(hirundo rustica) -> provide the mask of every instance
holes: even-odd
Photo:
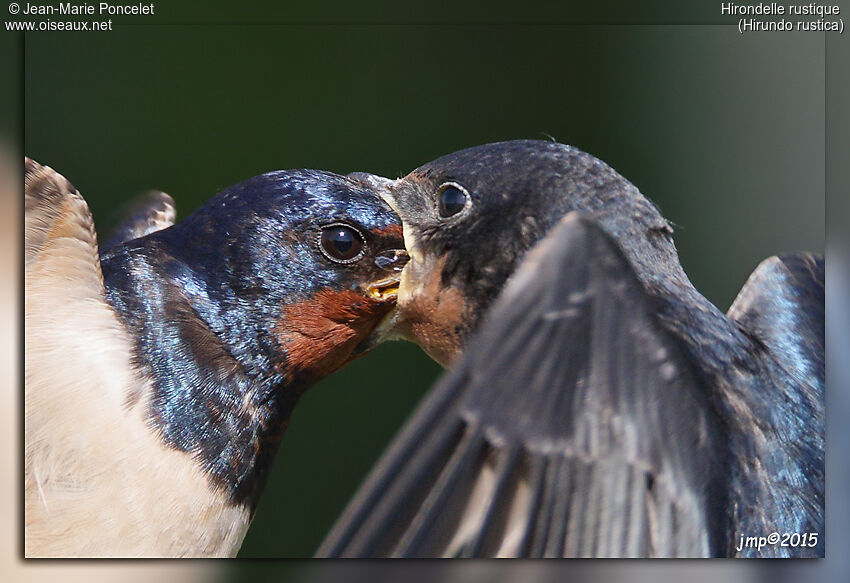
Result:
[[[376,324],[394,308],[400,268],[406,260],[399,219],[382,199],[356,179],[313,170],[278,171],[251,178],[221,192],[181,222],[174,224],[173,201],[163,193],[152,194],[119,228],[113,241],[99,253],[93,220],[85,200],[62,175],[27,158],[25,166],[25,554],[30,557],[110,556],[130,557],[229,556],[238,551],[292,410],[304,389],[378,343]]]
[[[537,141],[515,141],[476,147],[438,158],[401,179],[382,183],[384,196],[401,217],[410,260],[403,272],[393,327],[451,369],[417,409],[368,478],[317,553],[321,556],[444,556],[589,557],[824,556],[824,264],[822,256],[800,253],[768,258],[752,274],[726,315],[694,289],[679,262],[669,223],[635,186],[597,158],[566,145]],[[760,536],[768,545],[743,544]]]

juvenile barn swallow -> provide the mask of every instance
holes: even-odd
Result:
[[[85,200],[62,175],[27,158],[25,165],[25,342],[25,554],[29,557],[111,556],[128,557],[231,556],[239,549],[296,400],[310,385],[377,344],[375,325],[394,308],[400,268],[405,260],[400,221],[384,201],[357,180],[325,172],[306,170],[272,172],[246,180],[221,192],[180,223],[174,224],[173,201],[164,193],[153,194],[118,230],[118,238],[100,256],[93,221]]]
[[[550,142],[516,141],[475,147],[442,157],[382,186],[385,198],[401,217],[410,260],[403,272],[393,325],[398,333],[419,343],[432,357],[453,367],[417,409],[359,491],[318,552],[320,556],[698,557],[713,556],[824,556],[824,264],[822,256],[800,253],[766,259],[752,274],[726,315],[695,290],[679,263],[670,225],[638,189],[600,160],[571,147]],[[747,545],[748,537],[769,537],[768,545]]]

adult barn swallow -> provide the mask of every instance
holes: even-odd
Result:
[[[550,142],[516,141],[475,147],[437,159],[397,181],[384,182],[385,197],[402,218],[410,260],[402,275],[395,321],[397,331],[452,368],[418,408],[377,465],[319,550],[319,556],[703,557],[708,556],[824,556],[824,258],[804,253],[767,258],[753,273],[726,315],[693,288],[679,262],[669,223],[633,185],[601,161],[574,148]]]
[[[312,170],[282,171],[256,176],[221,192],[180,223],[175,224],[172,200],[164,194],[153,195],[119,230],[119,239],[100,256],[93,221],[86,202],[69,182],[56,172],[27,158],[25,166],[26,233],[25,238],[25,552],[28,557],[108,556],[231,556],[239,549],[294,405],[306,388],[377,343],[375,325],[394,307],[400,267],[405,260],[400,221],[385,202],[357,180]]]

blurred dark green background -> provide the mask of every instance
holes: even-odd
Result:
[[[109,227],[119,206],[137,192],[154,187],[172,193],[183,216],[223,187],[272,168],[315,167],[341,172],[360,170],[396,177],[441,154],[480,143],[515,138],[555,138],[599,156],[637,185],[676,225],[683,265],[697,287],[725,310],[757,262],[770,254],[797,249],[824,249],[824,43],[822,34],[738,34],[733,26],[359,25],[146,26],[126,25],[110,33],[28,35],[25,52],[25,152],[65,174],[85,195],[102,230]],[[387,345],[314,388],[298,406],[241,557],[309,557],[380,452],[440,371],[412,344]]]

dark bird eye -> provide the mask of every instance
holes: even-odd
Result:
[[[319,241],[319,245],[322,252],[325,256],[334,261],[344,263],[350,263],[359,259],[362,255],[364,244],[364,238],[358,231],[347,225],[336,224],[327,226],[322,229]]]
[[[458,184],[452,183],[447,183],[441,186],[438,197],[438,212],[441,217],[447,218],[457,214],[463,210],[467,204],[469,196],[466,190]]]

